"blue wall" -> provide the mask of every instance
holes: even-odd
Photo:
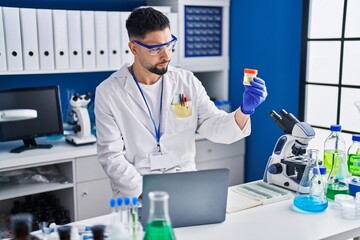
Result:
[[[278,138],[283,134],[279,127],[269,116],[270,111],[284,109],[298,117],[299,101],[300,61],[301,37],[302,9],[302,0],[242,0],[238,1],[234,0],[231,3],[230,30],[230,98],[234,105],[241,102],[243,89],[242,82],[242,69],[246,67],[255,68],[259,70],[258,76],[266,81],[268,93],[268,98],[256,111],[252,116],[252,134],[246,139],[246,158],[245,181],[250,181],[262,178],[266,163]]]
[[[277,111],[283,108],[297,116],[298,115],[299,95],[300,59],[301,33],[302,0],[232,0],[230,10],[230,99],[235,105],[241,102],[243,89],[242,82],[243,68],[247,67],[258,68],[259,76],[265,80],[267,84],[269,95],[266,101],[256,111],[252,117],[252,134],[247,139],[245,181],[257,180],[262,177],[267,160],[272,152],[275,142],[282,133],[275,123],[269,116],[269,112],[273,109]],[[0,76],[0,88],[6,88],[32,86],[59,85],[61,89],[61,94],[64,116],[67,111],[67,100],[66,90],[73,89],[78,93],[94,92],[95,87],[112,72],[101,72],[99,73],[85,73]],[[46,0],[30,0],[26,1],[20,0],[1,0],[1,6],[82,10],[129,10],[141,5],[145,5],[146,1],[134,0]]]

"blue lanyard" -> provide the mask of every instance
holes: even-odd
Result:
[[[157,128],[153,117],[151,111],[147,102],[144,94],[136,78],[133,70],[133,66],[131,66],[131,73],[136,84],[143,98],[146,105],[152,122],[155,130],[155,136],[157,143],[158,150],[160,153],[160,127],[162,111],[162,105],[163,89],[163,85],[164,79],[163,79],[161,88],[160,105],[159,121],[158,128]]]

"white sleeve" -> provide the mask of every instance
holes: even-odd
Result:
[[[235,111],[231,113],[228,113],[222,110],[219,110],[215,105],[213,101],[211,101],[200,81],[195,77],[194,81],[197,85],[198,107],[198,127],[197,131],[203,136],[208,139],[214,142],[227,144],[232,143],[241,139],[251,134],[251,123],[250,118],[247,122],[242,131],[237,124],[235,118]]]
[[[97,140],[97,151],[98,159],[107,175],[109,176],[113,190],[114,195],[121,196],[138,197],[142,192],[142,177],[136,169],[125,157],[126,150],[124,148],[124,142],[121,131],[118,126],[112,113],[106,89],[103,85],[102,88],[96,88],[95,103],[96,128]],[[120,112],[115,114],[121,114]]]

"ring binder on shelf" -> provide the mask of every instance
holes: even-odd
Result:
[[[81,11],[82,32],[82,36],[83,58],[83,67],[86,69],[96,68],[95,49],[95,34],[94,15],[94,11]]]
[[[120,21],[120,12],[107,12],[108,20],[107,19],[108,29],[108,49],[109,63],[109,67],[112,68],[116,69],[120,68],[122,63],[120,54],[121,50],[121,42]]]
[[[8,70],[7,69],[6,53],[5,42],[4,29],[3,24],[2,7],[0,7],[0,72]]]
[[[53,28],[54,34],[54,42],[55,64],[55,68],[58,69],[69,69],[69,60],[68,43],[67,22],[67,14],[66,10],[53,10],[53,22],[54,30]]]
[[[120,12],[120,16],[121,24],[120,28],[121,30],[121,42],[122,50],[121,54],[122,64],[128,63],[132,63],[133,61],[133,56],[128,46],[129,39],[127,34],[126,27],[126,21],[131,12]]]
[[[82,51],[82,46],[81,25],[81,12],[79,11],[67,11],[68,25],[69,51],[69,61],[70,69],[80,69],[83,67],[82,60],[83,56]]]
[[[21,31],[23,51],[23,56],[24,70],[40,70],[39,63],[38,39],[37,32],[38,32],[37,27],[37,22],[36,9],[24,8],[20,8],[20,13]]]
[[[23,57],[21,40],[20,17],[19,8],[3,7],[3,14],[5,41],[6,48],[7,64],[8,70],[13,71],[18,71],[23,70]]]
[[[99,68],[107,68],[108,66],[108,39],[107,18],[107,12],[102,11],[99,11],[95,12],[95,37],[96,59],[96,67]]]
[[[49,9],[37,9],[37,26],[38,34],[39,48],[39,52],[40,70],[54,70],[55,68],[54,44],[53,31],[52,11]]]

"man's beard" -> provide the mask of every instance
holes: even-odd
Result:
[[[150,72],[161,76],[162,75],[163,75],[167,72],[168,68],[168,65],[167,63],[166,67],[160,68],[160,69],[156,67],[156,65],[152,67],[148,68],[148,72],[149,70]]]

